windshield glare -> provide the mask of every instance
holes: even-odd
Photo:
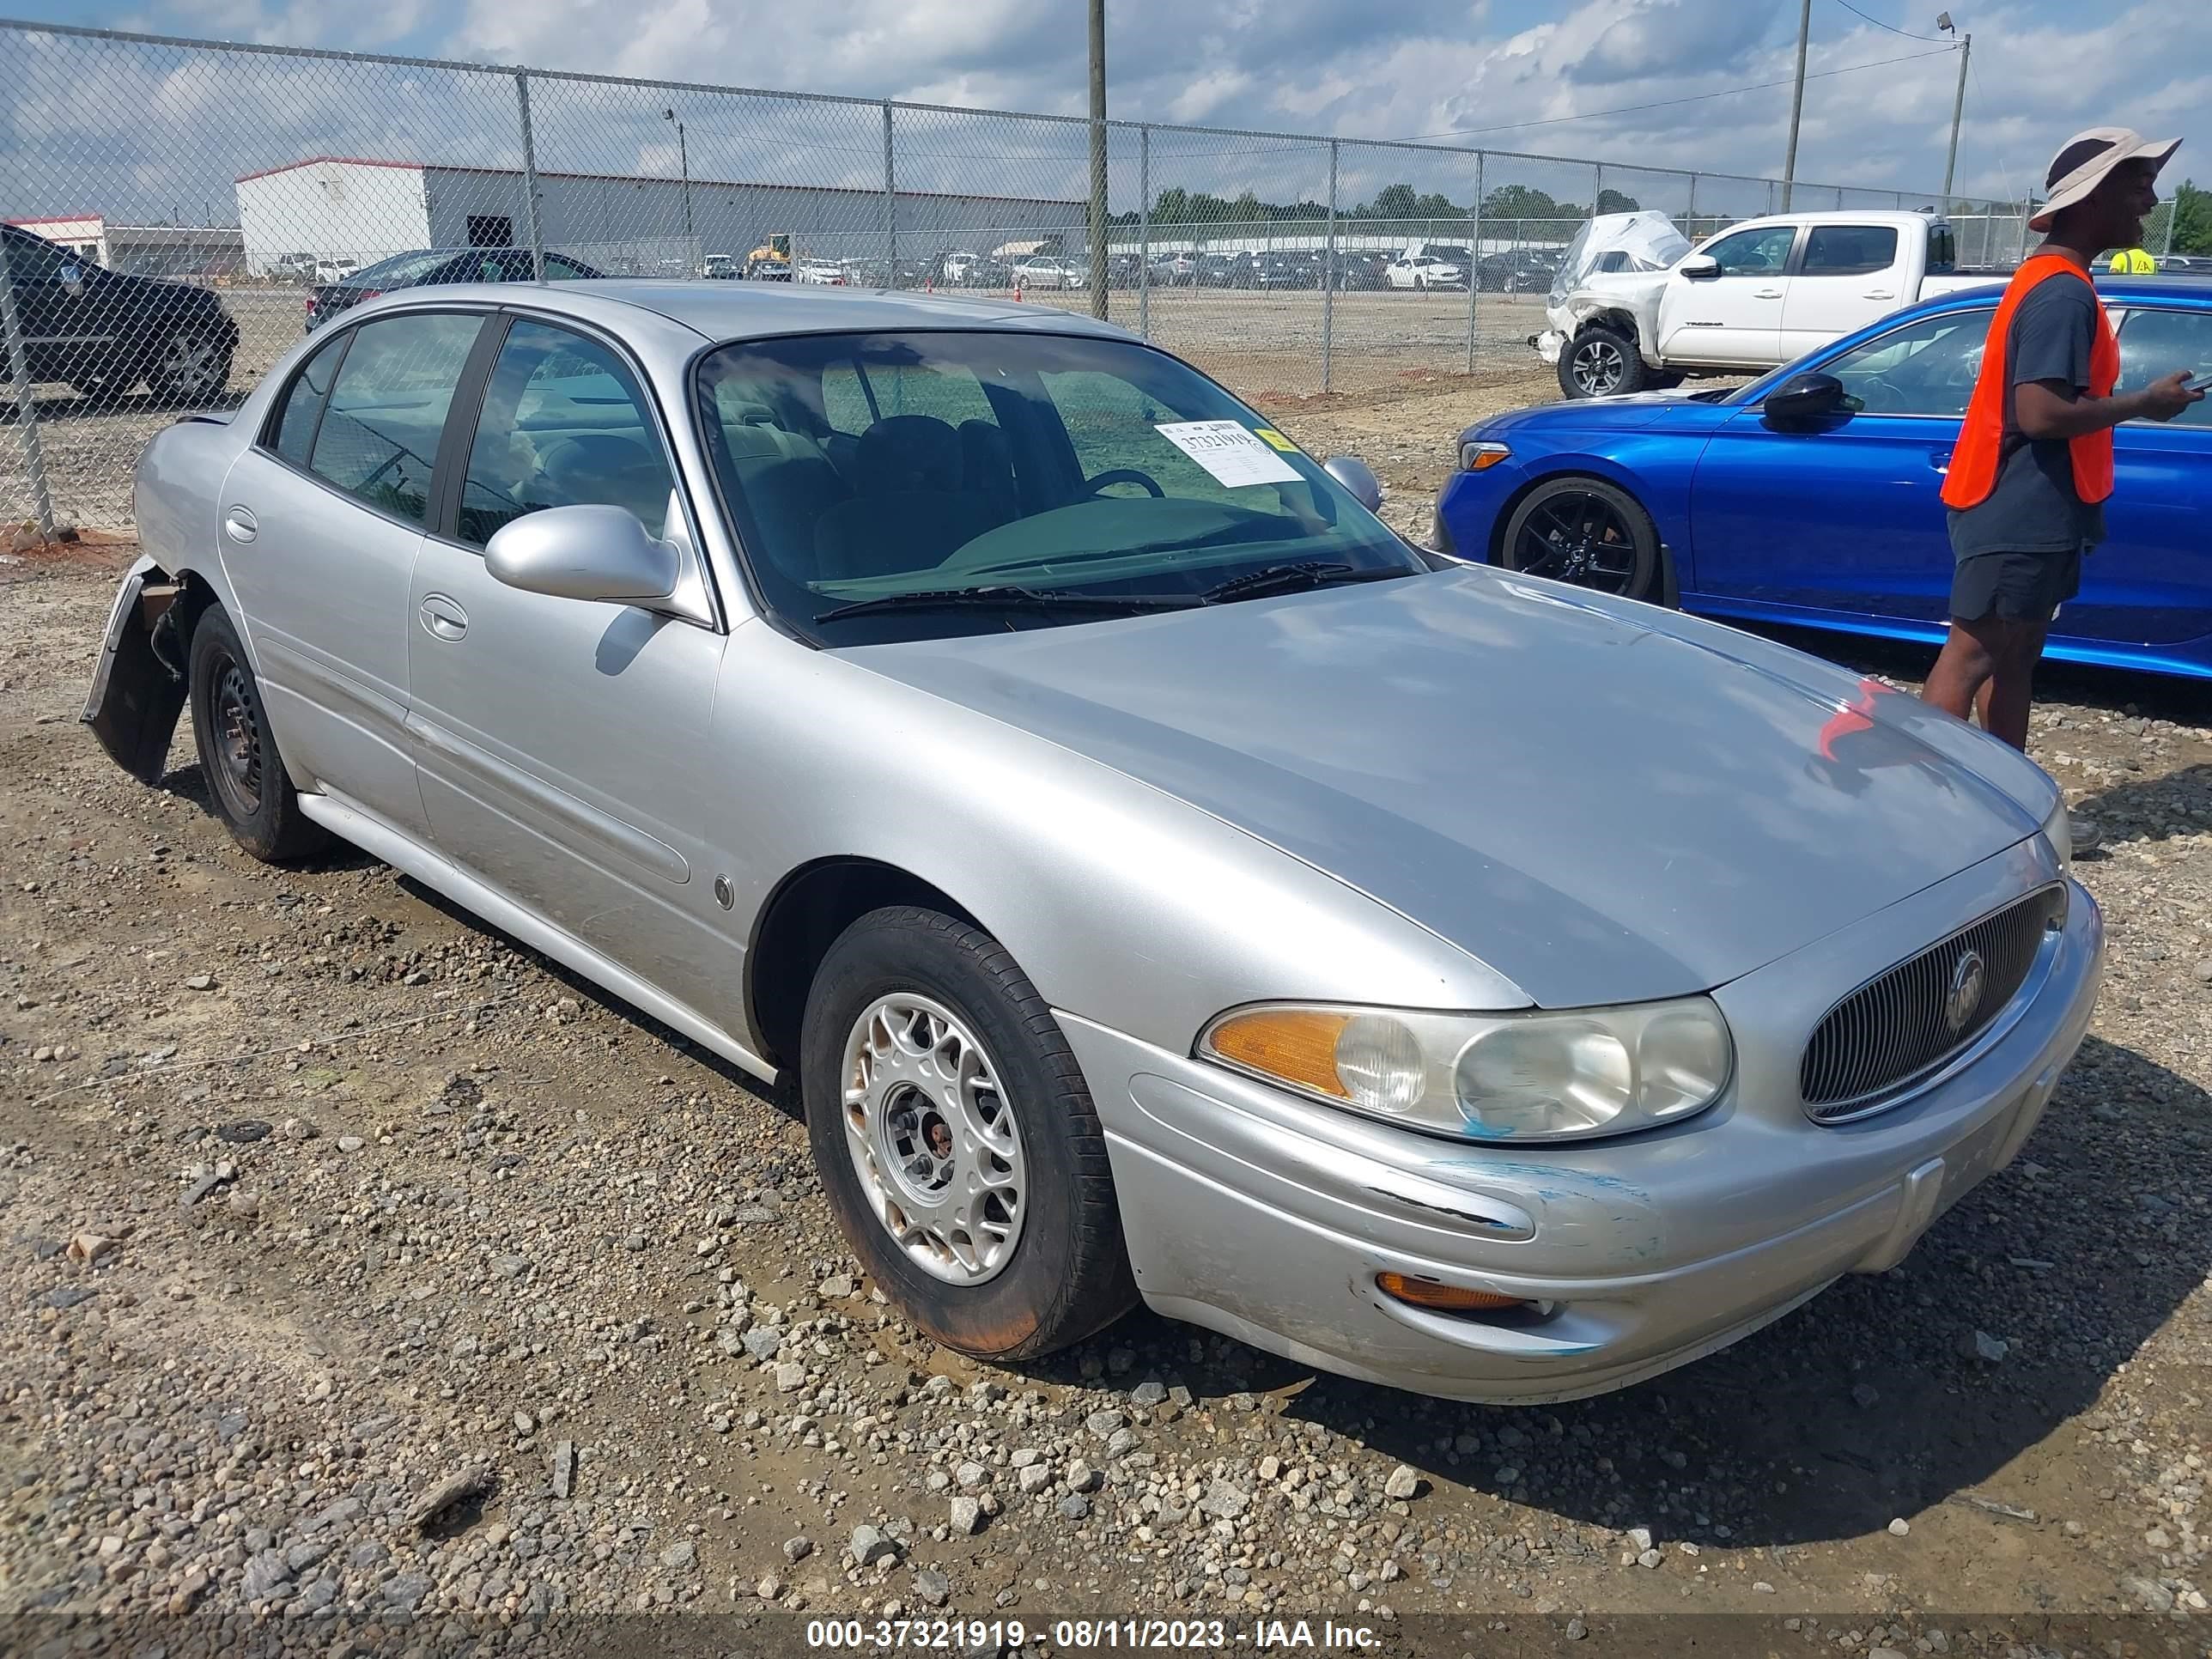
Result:
[[[740,541],[767,602],[793,631],[826,644],[852,644],[1097,622],[1097,611],[950,605],[822,619],[836,607],[902,594],[999,586],[1078,594],[1191,599],[1239,575],[1288,563],[1329,565],[1332,580],[1419,572],[1428,567],[1313,461],[1222,389],[1171,356],[1127,341],[997,331],[791,337],[729,344],[705,356],[696,372],[698,417]]]
[[[350,273],[346,280],[369,284],[381,283],[396,285],[413,281],[456,256],[447,251],[422,251],[396,255]]]

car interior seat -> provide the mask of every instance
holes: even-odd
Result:
[[[817,523],[815,545],[821,577],[835,580],[933,569],[972,538],[1003,522],[989,495],[967,487],[963,443],[951,423],[932,416],[902,415],[879,418],[861,434],[854,459],[858,489],[853,498],[830,507]]]

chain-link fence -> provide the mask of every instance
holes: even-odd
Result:
[[[294,345],[367,296],[425,283],[614,276],[770,280],[992,295],[1106,313],[1263,404],[1476,373],[1541,373],[1529,348],[1563,250],[1594,214],[1660,208],[1695,240],[1743,217],[1790,208],[1950,209],[1964,262],[1999,265],[2018,258],[2026,237],[2017,210],[1917,195],[1457,149],[1161,125],[1107,123],[1103,210],[1095,224],[1087,120],[357,54],[206,43],[82,27],[0,23],[0,73],[8,86],[0,312],[15,433],[0,439],[0,510],[16,519],[124,526],[137,451],[178,407],[236,404]]]

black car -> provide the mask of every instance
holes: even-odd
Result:
[[[1485,255],[1478,264],[1478,277],[1483,290],[1504,293],[1547,292],[1558,272],[1557,257],[1527,249],[1519,249],[1503,253]]]
[[[1320,254],[1300,251],[1275,251],[1260,254],[1251,269],[1250,285],[1263,289],[1307,289],[1319,288],[1322,279],[1322,258]]]
[[[355,271],[339,282],[319,285],[307,296],[306,329],[310,332],[337,314],[389,291],[442,283],[526,282],[534,280],[531,251],[524,247],[421,250],[397,254]],[[544,256],[545,278],[552,281],[598,279],[605,273],[556,253]]]
[[[1387,284],[1386,270],[1392,258],[1389,253],[1376,251],[1339,249],[1334,256],[1336,288],[1340,291],[1369,291],[1382,289]]]
[[[1202,287],[1229,287],[1236,284],[1237,273],[1237,258],[1228,255],[1208,253],[1198,256],[1190,281],[1192,285]]]
[[[1132,252],[1116,252],[1109,255],[1107,265],[1109,286],[1115,289],[1133,289],[1139,287],[1140,276],[1144,271],[1144,262],[1138,254]]]
[[[71,251],[14,227],[5,227],[9,271],[26,349],[27,377],[32,383],[68,383],[87,398],[106,401],[120,397],[142,381],[163,402],[189,404],[211,400],[225,391],[240,330],[210,289],[109,270]],[[14,370],[1,343],[0,362]]]

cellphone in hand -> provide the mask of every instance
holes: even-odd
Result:
[[[2208,372],[2185,382],[2184,389],[2192,392],[2205,392],[2212,389],[2212,372]]]

